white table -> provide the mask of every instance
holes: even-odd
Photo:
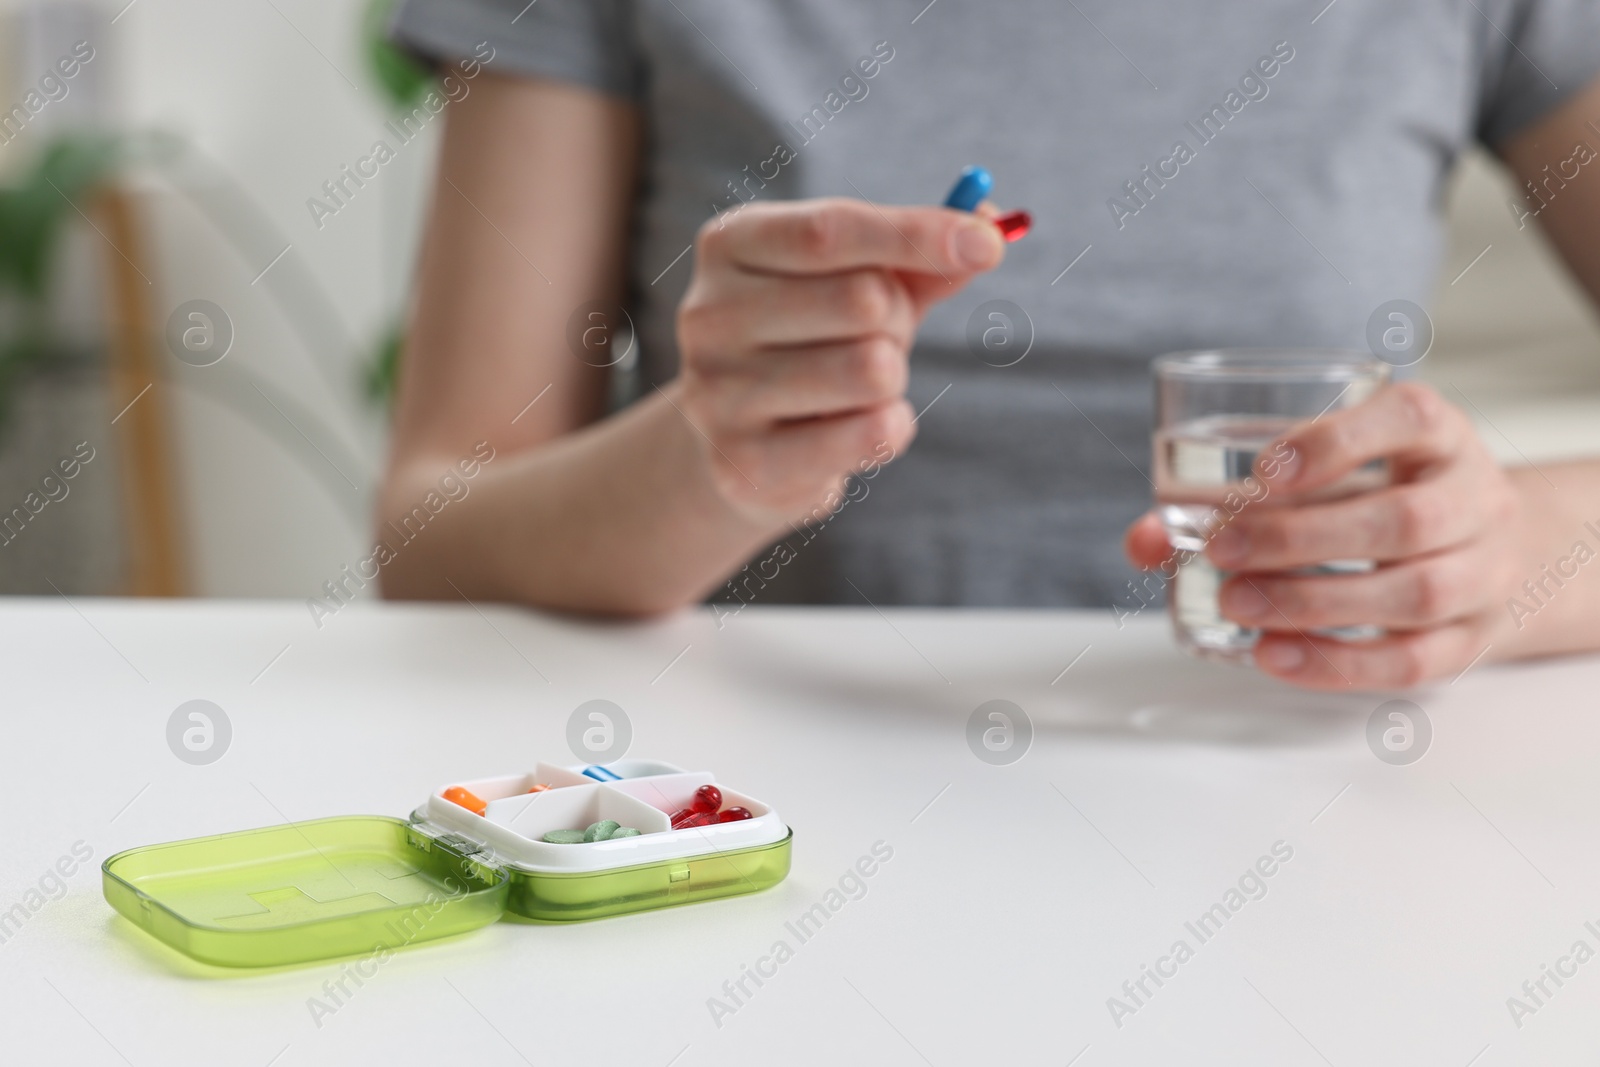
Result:
[[[5,687],[1,761],[12,843],[0,861],[0,910],[12,907],[79,840],[94,858],[0,944],[0,1062],[165,1065],[620,1063],[647,1067],[759,1063],[1448,1065],[1593,1063],[1600,1050],[1600,960],[1590,960],[1516,1027],[1506,999],[1600,926],[1600,661],[1473,669],[1458,681],[1413,695],[1435,727],[1431,750],[1409,767],[1381,763],[1365,742],[1366,721],[1383,696],[1298,694],[1252,674],[1186,660],[1172,648],[1160,617],[1116,629],[1109,614],[747,609],[719,631],[708,613],[626,628],[578,624],[495,607],[352,605],[316,630],[303,604],[55,601],[0,604]],[[349,812],[405,815],[437,784],[570,758],[564,724],[575,705],[598,696],[619,702],[635,725],[633,752],[707,770],[775,805],[795,829],[794,871],[765,894],[564,927],[499,922],[473,935],[402,950],[316,1024],[309,1006],[343,964],[233,974],[189,964],[113,913],[101,898],[99,862],[123,847]],[[224,707],[235,730],[228,754],[209,767],[183,764],[166,747],[165,724],[176,705],[200,697]],[[1016,701],[1036,726],[1031,751],[1009,767],[980,763],[965,741],[968,714],[995,697]],[[894,855],[804,944],[786,929],[881,840]],[[1187,928],[1281,840],[1294,854],[1203,943]],[[1117,1027],[1107,1001],[1182,938],[1194,952]],[[783,939],[794,953],[718,1027],[707,1004]]]

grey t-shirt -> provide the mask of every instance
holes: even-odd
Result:
[[[692,236],[705,220],[746,200],[848,195],[895,203],[938,203],[964,164],[991,169],[998,204],[1030,208],[1036,225],[1000,268],[930,313],[913,353],[911,391],[920,433],[904,456],[856,486],[834,517],[759,558],[737,581],[739,600],[948,605],[1100,605],[1129,600],[1120,542],[1125,526],[1149,506],[1150,358],[1165,351],[1222,346],[1364,346],[1369,316],[1395,298],[1427,304],[1441,252],[1440,195],[1457,157],[1473,138],[1496,147],[1600,73],[1600,0],[1102,0],[928,1],[924,0],[404,0],[394,22],[396,38],[430,57],[468,56],[484,40],[496,49],[489,69],[566,80],[636,101],[649,131],[633,230],[630,310],[639,330],[642,389],[676,374],[673,316],[693,270]]]

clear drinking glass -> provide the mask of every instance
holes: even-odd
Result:
[[[1313,493],[1293,496],[1277,491],[1253,471],[1258,457],[1295,425],[1362,402],[1387,381],[1391,366],[1365,353],[1336,350],[1261,349],[1184,352],[1161,356],[1155,361],[1156,425],[1154,440],[1155,496],[1169,540],[1178,552],[1176,568],[1167,568],[1169,609],[1178,643],[1194,655],[1249,665],[1260,630],[1239,625],[1221,616],[1218,599],[1219,588],[1227,576],[1201,554],[1210,540],[1244,510],[1339,499],[1384,486],[1390,481],[1387,463],[1378,460]],[[1345,573],[1372,569],[1372,561],[1334,559],[1295,573]],[[1375,635],[1374,628],[1360,627],[1316,632],[1350,640]],[[1285,454],[1262,459],[1268,474]]]

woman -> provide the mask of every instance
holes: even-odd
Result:
[[[1461,150],[1481,139],[1529,186],[1529,205],[1585,287],[1600,295],[1600,168],[1572,162],[1576,145],[1600,146],[1600,5],[1593,0],[1126,3],[739,4],[702,0],[405,0],[394,21],[396,38],[440,61],[494,52],[470,97],[450,107],[410,335],[381,517],[404,516],[457,458],[485,440],[499,458],[478,473],[471,499],[445,513],[384,569],[389,596],[503,598],[552,609],[637,616],[712,598],[721,617],[746,602],[1106,606],[1125,594],[1128,565],[1155,566],[1169,550],[1148,505],[1149,359],[1164,351],[1213,346],[1364,346],[1368,319],[1388,301],[1426,299],[1439,261],[1441,191]],[[1335,577],[1255,576],[1223,590],[1229,616],[1270,630],[1257,652],[1261,669],[1298,684],[1335,688],[1410,685],[1473,661],[1600,646],[1600,592],[1576,581],[1528,620],[1507,605],[1600,514],[1600,465],[1501,471],[1457,408],[1410,382],[1299,433],[1284,485],[1305,489],[1379,456],[1393,461],[1395,487],[1337,504],[1245,511],[1208,550],[1229,571],[1272,572],[1332,558],[1378,558],[1377,572]],[[1036,230],[1009,250],[986,218],[930,206],[969,162],[993,171],[996,200],[1034,209]],[[1350,646],[1303,636],[1310,627],[1386,626],[1389,637]]]

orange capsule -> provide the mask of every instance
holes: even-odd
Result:
[[[487,803],[471,792],[460,786],[453,786],[443,790],[442,798],[481,816],[485,814]]]
[[[534,794],[547,791],[552,787],[546,784],[535,784],[528,790],[528,794]]]

